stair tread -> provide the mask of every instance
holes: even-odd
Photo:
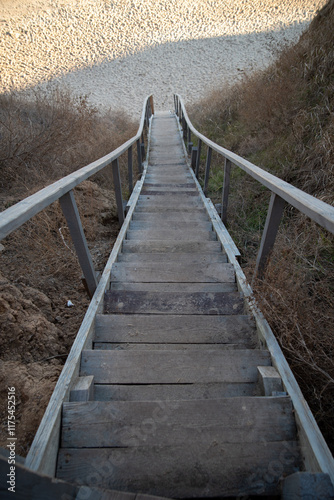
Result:
[[[98,478],[100,486],[126,491],[141,491],[147,494],[166,496],[173,498],[212,497],[223,497],[253,494],[280,495],[280,478],[282,474],[288,475],[296,471],[300,465],[300,457],[297,443],[293,441],[245,443],[239,446],[231,444],[218,445],[214,442],[197,445],[196,441],[188,445],[109,449],[60,449],[57,473],[58,478],[70,481],[82,481],[84,485],[92,476],[92,465],[96,472],[94,477]],[[271,475],[268,482],[268,464],[277,464],[278,457],[283,457],[285,461],[279,462],[279,472]]]
[[[200,266],[196,264],[196,260],[193,264],[190,257],[190,262],[185,264],[182,262],[164,262],[163,264],[159,262],[120,262],[113,264],[111,272],[111,281],[140,282],[210,282],[214,282],[235,283],[235,273],[233,265],[229,263],[207,263]]]
[[[93,375],[95,383],[131,383],[192,383],[223,382],[253,382],[258,379],[257,366],[271,366],[269,352],[255,349],[219,350],[207,349],[204,356],[201,351],[188,349],[187,351],[175,350],[134,351],[84,350],[82,355],[80,376]]]
[[[214,343],[235,343],[246,344],[251,342],[254,346],[255,326],[248,316],[234,315],[219,316],[181,315],[147,315],[143,314],[137,315],[127,315],[111,314],[109,315],[97,315],[95,329],[95,341],[132,342],[164,342],[167,338],[169,342]]]
[[[290,397],[236,397],[230,398],[162,402],[150,401],[126,401],[106,402],[96,401],[63,403],[63,420],[61,442],[61,447],[74,448],[88,448],[186,445],[197,439],[197,445],[215,440],[216,444],[234,443],[271,442],[296,439],[296,430]],[[137,429],[145,421],[150,429],[144,439],[137,439]],[[94,424],[94,433],[89,431]],[[234,418],[237,413],[239,418]]]

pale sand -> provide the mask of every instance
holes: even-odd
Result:
[[[144,97],[153,92],[157,109],[171,109],[173,92],[178,92],[189,102],[194,102],[213,88],[236,81],[243,73],[268,66],[281,44],[295,42],[308,25],[318,9],[325,4],[325,0],[117,0],[26,0],[0,0],[0,92],[33,88],[37,85],[65,84],[77,95],[89,95],[89,101],[101,108],[130,108],[132,114],[139,115]]]

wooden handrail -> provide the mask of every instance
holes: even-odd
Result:
[[[147,114],[151,108],[146,105],[152,100],[152,95],[145,98],[140,123],[137,134],[115,150],[101,158],[59,180],[21,201],[11,207],[0,213],[0,241],[35,215],[70,191],[85,180],[89,178],[104,168],[118,158],[130,148],[135,143],[141,140]]]
[[[143,157],[145,153],[144,136],[144,126],[148,129],[153,107],[153,96],[148,96],[145,100],[137,134],[115,150],[105,156],[57,181],[0,213],[0,241],[31,218],[54,202],[59,200],[70,231],[71,236],[76,250],[78,259],[83,272],[88,293],[92,298],[97,286],[97,280],[91,257],[82,226],[78,209],[75,200],[73,190],[76,186],[100,171],[111,163],[119,223],[122,225],[124,221],[124,209],[118,159],[122,154],[128,151],[128,168],[130,196],[133,185],[133,177],[132,146],[137,142],[138,166],[139,173],[142,173]]]
[[[175,113],[178,117],[183,130],[183,137],[191,141],[191,132],[199,139],[199,150],[203,143],[207,145],[209,151],[214,151],[223,156],[228,163],[228,171],[231,164],[240,168],[271,191],[272,195],[265,227],[257,260],[256,272],[263,271],[266,262],[273,245],[278,228],[280,218],[282,214],[282,204],[286,202],[293,206],[332,233],[334,233],[334,207],[310,195],[255,165],[234,153],[218,145],[197,131],[189,119],[182,97],[178,94],[174,94]],[[229,175],[224,177],[224,181],[222,206],[226,209],[222,211],[222,220],[226,223],[227,218],[226,211],[228,200],[228,191]],[[209,169],[207,165],[205,176],[205,190],[208,182]],[[199,157],[197,155],[196,168],[196,175],[198,175]]]

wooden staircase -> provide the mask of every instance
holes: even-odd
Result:
[[[72,400],[63,404],[61,443],[58,456],[57,477],[67,482],[115,490],[176,498],[233,497],[247,495],[280,495],[280,480],[301,468],[301,456],[297,442],[295,420],[290,399],[282,390],[279,378],[271,364],[270,354],[258,344],[253,321],[247,313],[244,298],[237,288],[234,266],[228,260],[214,230],[196,183],[187,165],[175,117],[167,112],[154,116],[149,161],[142,190],[117,262],[112,267],[110,287],[105,296],[104,313],[96,316],[94,349],[83,351],[80,372],[82,390],[72,391]]]

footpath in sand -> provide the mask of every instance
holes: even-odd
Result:
[[[280,45],[296,41],[325,0],[190,0],[0,0],[0,92],[33,88],[39,84],[45,86],[46,82],[66,84],[78,95],[88,95],[93,104],[109,108],[125,107],[131,105],[135,114],[139,114],[144,96],[153,91],[159,109],[172,107],[171,95],[176,91],[182,94],[188,102],[196,100],[206,94],[208,90],[224,83],[232,83],[245,72],[268,65]]]

